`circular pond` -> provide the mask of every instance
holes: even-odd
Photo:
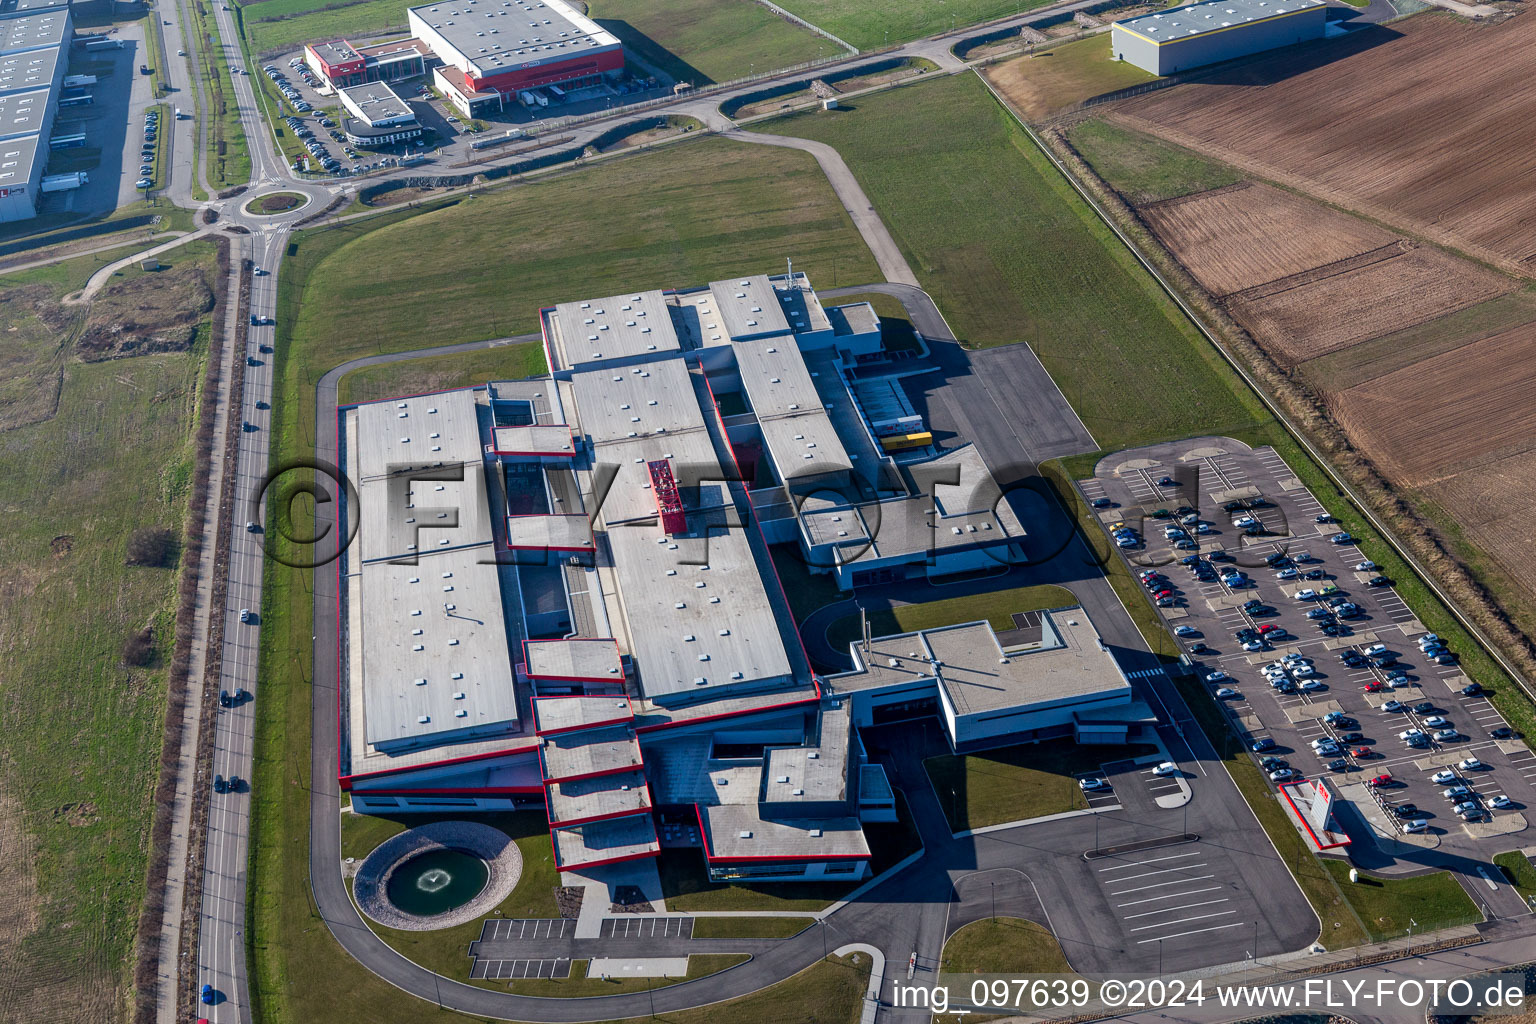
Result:
[[[427,917],[448,912],[473,900],[484,888],[489,877],[488,867],[480,857],[451,848],[438,848],[422,853],[396,866],[386,881],[386,895],[389,901],[402,911],[416,916]]]

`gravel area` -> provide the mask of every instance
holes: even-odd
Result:
[[[372,851],[357,870],[353,888],[354,900],[365,915],[382,925],[395,929],[421,931],[453,927],[486,915],[510,895],[520,877],[522,865],[520,851],[510,837],[495,828],[473,822],[449,821],[425,824],[390,838]],[[421,853],[442,848],[458,850],[480,857],[488,866],[488,882],[478,896],[462,906],[441,914],[425,917],[409,914],[392,905],[386,897],[388,880],[397,867]]]

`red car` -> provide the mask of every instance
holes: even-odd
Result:
[[[1393,780],[1389,774],[1382,774],[1369,780],[1367,784],[1373,787],[1383,787],[1391,784]]]
[[[1352,755],[1357,759],[1369,759],[1375,756],[1373,749],[1369,747],[1359,747],[1352,750]]]
[[[1173,590],[1165,588],[1156,592],[1155,596],[1158,598],[1170,598],[1174,596]]]
[[[1256,627],[1259,634],[1267,634],[1280,629],[1278,625],[1271,623],[1263,624]]]
[[[1378,680],[1374,680],[1364,685],[1365,692],[1375,693],[1388,691],[1389,687],[1386,684]]]

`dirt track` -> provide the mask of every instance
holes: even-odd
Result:
[[[1114,119],[1208,153],[1255,172],[1475,253],[1528,276],[1536,276],[1536,93],[1536,17],[1520,16],[1499,25],[1473,25],[1444,14],[1426,13],[1388,27],[1373,27],[1297,51],[1290,49],[1208,79],[1117,103]]]

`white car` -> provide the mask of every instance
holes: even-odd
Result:
[[[1423,725],[1430,728],[1445,728],[1450,726],[1450,721],[1441,716],[1435,715],[1423,719]]]
[[[1215,691],[1215,696],[1219,698],[1234,698],[1240,696],[1239,691],[1233,688],[1227,687],[1221,687]]]
[[[1431,781],[1435,784],[1440,785],[1448,785],[1458,781],[1458,777],[1455,772],[1448,770],[1443,770],[1436,773],[1431,777]]]
[[[1276,579],[1282,581],[1287,581],[1296,579],[1299,575],[1298,571],[1293,568],[1287,568],[1276,573]]]
[[[1366,560],[1355,564],[1353,568],[1355,571],[1366,572],[1373,571],[1378,568],[1377,564],[1370,560]]]
[[[1363,649],[1362,653],[1368,657],[1385,652],[1387,649],[1385,644],[1376,643]]]
[[[1085,792],[1098,791],[1108,788],[1108,784],[1105,779],[1097,777],[1085,777],[1080,780],[1080,788]]]
[[[1428,828],[1428,822],[1424,819],[1412,819],[1402,823],[1402,830],[1406,833],[1418,833],[1425,832]]]
[[[1264,649],[1266,643],[1261,639],[1249,640],[1242,645],[1242,650],[1249,652],[1256,652]]]
[[[1442,642],[1440,637],[1432,632],[1418,638],[1418,646],[1422,649],[1435,646],[1439,646]]]
[[[1298,679],[1306,679],[1315,675],[1315,671],[1310,665],[1299,664],[1293,666],[1291,670],[1292,675]]]
[[[1151,772],[1154,776],[1165,777],[1179,774],[1180,770],[1176,763],[1170,761],[1160,763],[1153,768]]]
[[[1294,599],[1299,601],[1314,600],[1318,596],[1315,590],[1308,588],[1304,588],[1295,592]]]
[[[1220,683],[1228,680],[1229,676],[1223,671],[1217,670],[1207,674],[1206,679],[1207,683]]]
[[[1421,730],[1413,729],[1403,731],[1398,734],[1398,739],[1408,742],[1424,735]]]
[[[1459,761],[1459,767],[1465,771],[1481,770],[1484,766],[1482,762],[1476,757],[1469,757]]]
[[[1270,773],[1269,777],[1272,782],[1283,782],[1297,777],[1297,773],[1294,769],[1288,768],[1282,768]]]
[[[1500,794],[1490,798],[1488,802],[1491,807],[1498,809],[1504,809],[1512,806],[1512,802],[1508,796]]]
[[[1192,627],[1187,625],[1180,625],[1174,629],[1175,635],[1181,637],[1190,637],[1197,636],[1199,631]]]
[[[1320,690],[1324,688],[1324,684],[1312,679],[1305,679],[1297,685],[1301,691],[1311,692]]]

